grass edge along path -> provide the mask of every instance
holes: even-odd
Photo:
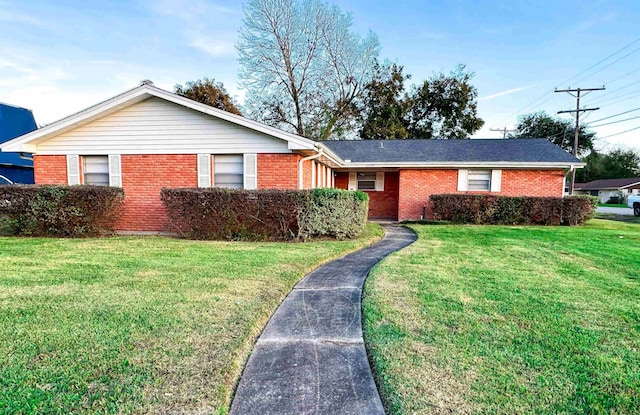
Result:
[[[593,220],[584,227],[410,226],[420,235],[417,242],[379,263],[366,282],[363,303],[365,342],[382,398],[389,414],[492,413],[562,413],[633,414],[640,406],[640,226],[603,220]]]
[[[127,237],[88,239],[0,238],[0,343],[0,414],[35,413],[57,414],[76,413],[100,414],[119,413],[226,413],[235,384],[257,336],[272,313],[299,279],[319,265],[377,241],[384,233],[378,225],[370,224],[359,239],[347,241],[315,241],[303,243],[258,243],[193,241],[155,237]]]

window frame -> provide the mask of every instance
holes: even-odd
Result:
[[[84,185],[103,186],[108,187],[110,186],[111,178],[110,160],[108,155],[80,155],[81,162],[80,164],[82,169],[81,173],[82,183]],[[87,168],[87,158],[101,158],[105,160],[106,168],[107,168],[106,172],[89,172]],[[87,179],[87,174],[94,175],[102,175],[106,176],[106,182],[95,183],[90,183]]]
[[[468,169],[467,174],[466,183],[467,191],[472,192],[491,192],[492,187],[493,173],[492,169]],[[488,175],[488,180],[481,180],[475,179],[474,182],[486,182],[487,184],[486,188],[478,189],[473,189],[471,186],[471,181],[472,181],[471,177],[474,173],[477,175],[480,173],[484,173]]]
[[[371,172],[366,171],[364,172],[356,172],[356,190],[363,191],[376,191],[376,177],[377,173],[375,171]],[[360,188],[360,183],[363,182],[372,182],[373,186],[374,187],[368,188]],[[367,178],[369,179],[363,180],[360,179],[361,175],[363,176],[366,175],[372,175],[373,179]]]

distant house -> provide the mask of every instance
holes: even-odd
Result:
[[[625,197],[631,194],[636,195],[640,193],[640,177],[636,177],[632,178],[606,179],[593,181],[585,183],[575,183],[575,193],[596,196],[598,196],[600,203],[605,203],[612,197]]]
[[[35,120],[31,111],[27,109],[2,103],[0,103],[0,144],[37,129]],[[0,152],[0,184],[13,183],[18,183],[29,184],[34,183],[34,176],[33,161],[28,153],[23,155],[16,152]]]
[[[365,191],[370,195],[369,217],[402,220],[431,218],[429,195],[445,193],[486,194],[517,196],[562,196],[566,172],[585,164],[546,139],[492,140],[416,140],[336,141],[316,142],[189,99],[149,85],[143,85],[59,121],[0,145],[1,151],[26,151],[34,154],[36,183],[74,185],[90,184],[122,187],[125,193],[124,210],[115,229],[125,231],[165,231],[169,225],[165,209],[160,199],[162,187],[219,187],[253,189],[306,189],[332,187]]]

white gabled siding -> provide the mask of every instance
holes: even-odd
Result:
[[[252,130],[184,107],[158,98],[151,98],[64,133],[38,144],[38,154],[46,155],[61,154],[86,154],[97,155],[120,154],[199,154],[278,153],[290,153],[287,142]]]

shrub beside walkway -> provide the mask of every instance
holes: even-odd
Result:
[[[361,320],[361,295],[364,282],[371,268],[387,255],[411,244],[417,238],[412,231],[403,227],[387,226],[384,240],[369,247],[345,256],[319,268],[305,277],[291,292],[274,314],[259,339],[242,375],[231,409],[231,414],[297,414],[302,413],[385,414],[370,370],[363,342]]]

